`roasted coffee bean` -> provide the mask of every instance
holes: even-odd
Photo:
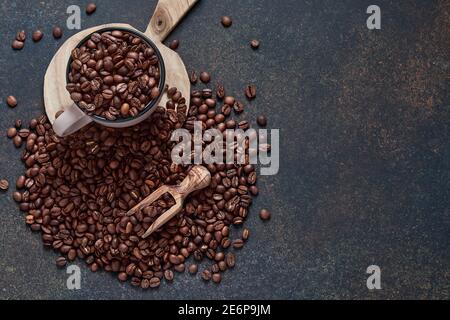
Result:
[[[260,45],[260,42],[258,40],[254,39],[250,41],[250,44],[253,49],[258,49]]]
[[[214,273],[212,276],[212,281],[215,283],[220,283],[222,278],[221,274],[219,273]]]
[[[7,97],[6,102],[8,106],[12,108],[16,107],[18,103],[16,98],[13,96],[11,95]]]
[[[232,21],[230,17],[228,16],[222,16],[221,21],[222,25],[227,28],[228,26],[229,28],[232,24]]]
[[[66,258],[64,257],[58,257],[56,260],[56,265],[61,268],[65,266],[66,266],[67,262]]]
[[[22,140],[20,136],[16,135],[13,139],[13,142],[16,148],[17,148],[21,147],[22,143]]]
[[[53,32],[53,37],[56,39],[58,39],[62,37],[63,33],[63,31],[61,27],[55,26],[53,29],[52,34]]]
[[[11,139],[12,138],[14,138],[17,134],[17,129],[14,127],[10,127],[9,129],[8,127],[7,133],[7,137]]]
[[[228,252],[225,259],[227,267],[229,268],[233,268],[235,265],[235,261],[236,259],[234,254],[230,252]]]
[[[164,278],[168,281],[173,281],[174,277],[174,275],[173,271],[169,270],[165,270],[164,274]]]
[[[245,94],[248,99],[254,99],[256,96],[256,86],[252,85],[247,85],[245,88]]]
[[[262,127],[265,127],[267,124],[267,118],[265,116],[261,115],[257,117],[257,124]]]
[[[225,95],[225,89],[223,85],[217,85],[216,90],[216,95],[218,99],[224,99]]]
[[[160,286],[160,279],[158,277],[154,277],[152,278],[151,278],[149,282],[149,286],[152,288],[156,288]]]
[[[11,47],[15,50],[21,50],[24,46],[24,42],[22,41],[16,40],[16,39],[12,41]]]
[[[248,240],[250,233],[249,229],[245,228],[244,228],[242,232],[242,239],[244,240]]]
[[[32,35],[32,39],[34,42],[38,42],[42,39],[44,35],[42,31],[41,30],[38,30],[34,31]]]
[[[26,34],[25,30],[20,30],[22,31],[18,31],[16,35],[16,39],[17,41],[24,42],[26,39]]]
[[[239,114],[243,112],[244,110],[244,106],[242,102],[238,101],[236,101],[233,107],[234,110],[236,114]]]
[[[89,15],[93,14],[96,10],[96,6],[95,3],[88,3],[86,7],[86,13]]]
[[[198,271],[198,266],[195,264],[193,264],[189,266],[188,269],[188,270],[190,274],[196,274]]]
[[[22,175],[22,176],[19,177],[16,181],[16,185],[17,189],[21,189],[24,188],[26,180],[26,177]]]
[[[9,182],[5,179],[1,179],[0,182],[0,190],[7,190],[9,186]]]
[[[121,281],[125,281],[129,278],[128,277],[127,273],[123,272],[120,272],[118,275],[118,279]]]
[[[266,209],[262,209],[259,214],[260,218],[263,220],[269,220],[271,216],[271,213]]]
[[[209,74],[210,73],[208,73],[204,71],[200,73],[200,79],[203,83],[207,83],[209,82],[211,78]]]
[[[202,273],[202,279],[206,281],[209,281],[210,280],[212,275],[210,271],[207,269],[205,269]]]
[[[16,129],[20,129],[22,125],[22,120],[18,119],[16,120],[15,121],[15,127]]]
[[[173,40],[172,40],[169,46],[172,50],[176,50],[179,46],[179,40],[175,39]]]
[[[238,249],[242,248],[244,244],[243,240],[241,239],[235,239],[233,242],[233,248]]]
[[[191,71],[191,72],[189,76],[189,77],[191,84],[196,84],[198,80],[198,77],[195,71]]]

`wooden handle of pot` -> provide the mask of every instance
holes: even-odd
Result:
[[[158,40],[162,42],[187,13],[199,0],[159,0],[154,13],[148,26],[145,32],[145,34],[153,40]]]
[[[184,200],[191,192],[205,188],[210,185],[211,177],[209,170],[204,167],[200,165],[196,165],[188,173],[186,177],[182,182],[176,189],[176,190]]]

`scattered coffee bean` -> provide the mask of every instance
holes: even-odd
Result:
[[[38,42],[42,39],[44,35],[42,31],[41,30],[38,30],[34,31],[32,35],[32,39],[34,42]]]
[[[89,3],[88,5],[87,3],[86,9],[86,13],[89,15],[93,14],[96,10],[96,6],[95,3]]]
[[[21,50],[24,46],[24,42],[16,40],[13,40],[11,47],[15,50]]]
[[[244,241],[241,239],[235,239],[233,242],[233,248],[238,249],[242,248],[244,244]]]
[[[16,35],[16,39],[17,41],[24,42],[26,39],[26,32],[23,30],[19,30],[21,31],[18,31]]]
[[[248,240],[250,233],[249,229],[245,228],[244,228],[242,232],[242,239],[244,240]]]
[[[118,275],[118,279],[123,282],[127,280],[128,276],[125,272],[120,272]]]
[[[233,268],[235,265],[236,258],[235,257],[234,253],[230,252],[228,252],[226,256],[226,259],[225,259],[227,267],[229,268]]]
[[[215,283],[220,283],[222,278],[221,274],[219,273],[214,273],[212,276],[212,281]]]
[[[61,268],[65,266],[66,266],[67,262],[66,258],[64,257],[58,257],[56,260],[56,265]]]
[[[22,120],[18,119],[16,120],[15,121],[15,127],[16,129],[20,129],[22,125]]]
[[[200,73],[200,80],[204,83],[208,83],[210,80],[211,79],[209,73],[208,73],[204,71]]]
[[[254,99],[256,96],[256,86],[252,85],[247,85],[245,88],[245,94],[248,99]]]
[[[172,40],[169,46],[172,50],[177,50],[177,49],[179,46],[179,40],[175,39],[173,40]]]
[[[259,214],[260,218],[263,220],[269,220],[271,216],[271,213],[266,209],[262,209]]]
[[[198,271],[198,266],[195,264],[193,264],[189,266],[188,270],[190,274],[196,274]]]
[[[18,103],[16,98],[13,96],[11,95],[7,97],[6,102],[8,106],[12,108],[16,107]]]
[[[258,49],[260,45],[260,42],[258,40],[254,39],[250,41],[250,44],[253,49]]]
[[[224,99],[225,95],[225,89],[223,85],[217,85],[216,90],[216,97],[219,99]]]
[[[263,115],[261,115],[257,117],[257,124],[262,127],[265,127],[267,124],[267,118]]]
[[[22,140],[20,136],[16,135],[13,139],[13,142],[16,148],[17,148],[21,147],[22,143]]]
[[[236,114],[239,114],[243,112],[244,110],[244,106],[242,102],[238,101],[236,101],[233,107],[234,110]]]
[[[209,281],[210,280],[212,275],[210,271],[206,269],[202,272],[202,279],[206,281]]]
[[[56,39],[58,39],[62,37],[63,33],[63,31],[61,27],[55,26],[53,29],[53,37]]]
[[[198,80],[198,77],[195,71],[191,71],[189,78],[191,83],[192,84],[196,84]]]
[[[7,132],[7,137],[11,139],[15,137],[17,133],[17,129],[14,127],[12,127],[8,129]]]
[[[224,16],[221,18],[221,22],[223,26],[227,28],[228,26],[229,28],[232,24],[232,19],[228,16]]]
[[[0,182],[0,190],[7,190],[9,186],[9,182],[5,179],[1,179]]]
[[[174,275],[173,271],[169,270],[165,270],[164,275],[164,276],[167,281],[173,281],[174,277]]]

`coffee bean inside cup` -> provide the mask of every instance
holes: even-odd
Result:
[[[161,89],[159,86],[161,74],[159,58],[153,47],[140,37],[130,32],[121,30],[111,30],[98,33],[94,33],[83,43],[72,51],[69,68],[68,81],[66,88],[69,92],[72,100],[88,115],[96,115],[108,120],[113,121],[119,118],[125,118],[134,117],[140,114],[152,100],[159,98]]]

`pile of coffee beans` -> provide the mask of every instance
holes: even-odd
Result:
[[[122,129],[107,128],[95,123],[70,136],[62,138],[55,134],[46,116],[31,120],[28,128],[21,128],[21,121],[16,121],[15,127],[8,130],[8,135],[18,147],[25,144],[21,157],[28,169],[16,181],[17,191],[12,194],[22,211],[26,212],[26,222],[32,230],[40,232],[44,246],[53,249],[62,255],[55,262],[60,268],[77,258],[84,259],[93,272],[102,269],[116,273],[120,281],[129,281],[134,285],[145,289],[158,287],[162,279],[173,281],[175,272],[184,272],[187,268],[190,274],[196,274],[199,269],[198,263],[207,258],[210,262],[202,271],[202,278],[206,281],[220,282],[224,271],[234,267],[236,259],[234,251],[241,248],[250,235],[246,228],[240,233],[231,226],[241,226],[247,217],[253,196],[258,194],[256,170],[252,164],[210,164],[206,166],[212,177],[209,187],[193,193],[186,199],[184,207],[178,215],[146,239],[140,238],[153,219],[173,203],[171,197],[164,196],[157,201],[157,208],[145,209],[128,216],[128,211],[163,184],[179,184],[194,165],[177,165],[171,162],[171,151],[175,144],[170,138],[172,131],[179,127],[192,131],[194,121],[201,121],[203,129],[216,128],[225,133],[225,128],[248,127],[248,122],[228,119],[238,103],[243,111],[243,104],[230,95],[220,99],[215,98],[212,89],[193,90],[191,97],[191,104],[188,110],[180,91],[173,87],[165,92],[170,98],[165,109],[159,106],[149,119],[135,126]]]
[[[99,33],[93,33],[88,40],[79,47],[73,50],[71,56],[72,60],[70,66],[67,88],[73,101],[85,112],[90,115],[96,115],[111,121],[121,118],[135,117],[143,110],[150,101],[159,98],[161,89],[159,85],[160,77],[160,61],[153,48],[138,36],[122,30],[115,30]]]

